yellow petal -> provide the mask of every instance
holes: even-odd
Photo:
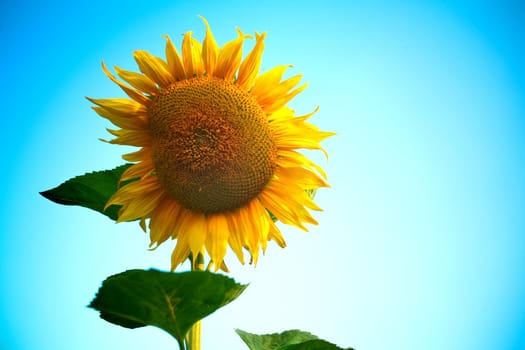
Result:
[[[114,68],[118,75],[122,79],[135,88],[148,94],[154,95],[158,92],[158,88],[152,80],[146,76],[142,74],[130,71],[125,70],[115,66]]]
[[[228,243],[237,256],[240,262],[243,264],[245,263],[244,258],[243,249],[242,251],[243,246],[242,233],[239,229],[239,224],[237,223],[238,217],[237,211],[232,213],[227,213],[225,214],[228,224],[230,230],[230,234],[228,239]]]
[[[328,132],[319,132],[309,131],[309,135],[302,133],[289,133],[289,132],[281,134],[278,138],[279,140],[278,144],[280,149],[302,149],[321,150],[325,155],[328,159],[328,154],[324,148],[322,147],[317,139],[321,139],[322,140],[330,136],[334,136],[334,133]]]
[[[269,222],[271,220],[265,209],[258,200],[252,200],[249,204],[238,211],[238,218],[237,222],[240,231],[243,237],[243,243],[249,251],[252,259],[252,263],[256,264],[259,256],[260,246],[263,245],[263,250],[265,247],[269,232]]]
[[[152,189],[145,186],[141,186],[140,182],[146,182],[146,180],[139,180],[125,186],[114,194],[107,203],[106,206],[113,204],[123,204],[118,217],[117,222],[124,222],[147,217],[154,209],[158,204],[160,199],[164,193],[162,189],[157,185]],[[134,190],[133,192],[118,193],[124,191],[128,186],[133,186]]]
[[[258,239],[261,246],[263,252],[266,252],[267,243],[269,235],[271,218],[266,210],[262,205],[259,200],[253,200],[248,204],[254,216],[255,232],[258,232]],[[256,261],[253,262],[256,264]]]
[[[118,191],[112,195],[112,196],[105,205],[105,209],[111,205],[115,204],[118,205],[122,205],[129,201],[134,199],[137,195],[144,194],[142,193],[148,194],[156,191],[160,188],[157,180],[156,176],[150,176],[139,181],[135,181],[124,186],[118,189]]]
[[[117,144],[135,146],[139,147],[144,146],[151,144],[151,136],[149,130],[141,130],[143,129],[135,130],[117,130],[107,129],[107,131],[117,137],[108,143]]]
[[[335,133],[322,131],[317,127],[305,121],[311,114],[299,117],[290,117],[278,116],[279,112],[283,108],[269,116],[270,121],[271,120],[269,124],[279,149],[305,149],[322,150],[328,159],[328,153],[321,147],[320,142],[331,136],[335,135]]]
[[[145,195],[137,196],[135,200],[130,202],[123,206],[119,213],[118,217],[117,222],[125,222],[148,217],[158,203],[159,198],[163,195],[163,192],[159,190],[147,196]]]
[[[298,227],[305,231],[308,231],[302,223],[298,213],[288,205],[286,201],[283,202],[282,197],[279,193],[275,193],[267,187],[259,194],[259,198],[261,202],[264,206],[266,208],[282,222],[286,224],[293,225]]]
[[[295,117],[295,111],[288,107],[289,106],[284,106],[269,115],[268,116],[268,120],[270,123],[275,122],[284,122],[289,120]],[[312,113],[312,114],[316,111],[318,110],[318,106]]]
[[[171,257],[171,271],[175,270],[176,267],[184,262],[188,257],[190,253],[190,249],[187,241],[189,236],[186,234],[181,234],[177,240],[177,243]]]
[[[261,86],[261,90],[257,90],[257,100],[261,103],[267,104],[270,102],[274,101],[278,98],[285,95],[301,81],[302,75],[299,74],[291,77],[281,82],[275,81],[270,84],[265,86]]]
[[[150,247],[154,248],[156,247],[168,239],[173,234],[175,223],[177,222],[180,211],[180,206],[175,203],[172,199],[165,196],[164,197],[152,213],[149,223],[150,239]]]
[[[250,93],[257,98],[257,97],[261,96],[265,96],[269,90],[278,85],[282,78],[285,72],[292,65],[280,65],[282,66],[277,66],[262,74],[255,80],[255,83]]]
[[[185,69],[186,77],[189,78],[202,75],[204,71],[204,65],[202,59],[202,47],[200,43],[192,37],[193,32],[187,32],[184,36],[182,46],[182,57]]]
[[[281,82],[280,80],[284,72],[281,65],[275,71],[271,70],[267,73],[272,73],[267,76],[261,75],[254,86],[251,93],[256,99],[258,103],[262,106],[264,111],[268,114],[272,113],[280,109],[294,97],[306,88],[307,84],[304,84],[294,90],[292,90],[300,81],[302,77],[301,75],[294,76]]]
[[[137,64],[141,72],[152,80],[161,87],[167,87],[170,83],[174,82],[173,76],[169,73],[167,65],[163,60],[150,54],[149,52],[142,50],[138,50],[134,52],[134,57]]]
[[[283,167],[304,167],[308,169],[315,170],[325,179],[328,178],[324,170],[324,169],[300,153],[296,151],[288,149],[278,149],[277,154],[277,165]]]
[[[127,116],[120,116],[115,114],[111,112],[107,109],[103,107],[96,107],[91,107],[96,113],[105,118],[109,120],[115,125],[123,129],[140,130],[144,129],[146,127],[147,123],[145,119],[138,116],[131,115]]]
[[[147,110],[145,106],[133,100],[122,98],[98,99],[94,99],[87,97],[86,98],[90,101],[108,111],[108,112],[117,116],[129,117],[130,116],[147,116]]]
[[[102,61],[102,67],[105,74],[115,83],[130,97],[136,101],[142,104],[148,106],[151,101],[138,91],[127,86],[123,83],[114,77],[109,71],[105,65],[104,61]]]
[[[183,209],[178,219],[180,223],[175,229],[177,236],[177,244],[172,256],[172,270],[181,263],[189,256],[190,252],[193,254],[194,260],[204,247],[204,240],[206,236],[206,219],[203,214],[197,213]]]
[[[289,208],[294,209],[298,213],[309,213],[303,208],[306,207],[313,210],[322,211],[322,209],[315,204],[311,197],[308,193],[306,188],[300,186],[291,179],[286,177],[282,177],[278,179],[273,179],[271,186],[271,190],[277,193],[287,193],[286,203]],[[302,221],[309,222],[313,219],[310,214],[306,215],[307,219]]]
[[[166,48],[165,50],[167,61],[168,70],[175,79],[180,80],[185,79],[185,73],[182,61],[180,56],[176,48],[173,44],[169,35],[165,35],[166,40]]]
[[[202,53],[202,57],[204,65],[204,68],[208,76],[213,76],[213,74],[217,60],[218,52],[218,47],[208,23],[204,17],[199,16],[204,23],[206,27],[206,32],[205,37],[203,43]]]
[[[270,220],[270,229],[268,237],[269,240],[272,240],[276,242],[281,248],[285,248],[286,247],[286,243],[280,231],[272,220],[271,222]]]
[[[152,158],[151,151],[151,147],[144,147],[137,151],[131,153],[125,154],[121,157],[125,160],[131,162],[136,162],[146,160],[151,160]]]
[[[263,110],[268,114],[273,112],[281,108],[298,94],[304,90],[307,86],[307,84],[305,83],[299,87],[294,90],[280,96],[274,94],[275,98],[276,99],[271,99],[269,103],[264,102],[263,106]]]
[[[126,169],[122,175],[119,181],[120,182],[144,177],[148,175],[153,171],[154,167],[151,161],[141,161],[141,162],[134,164]]]
[[[195,73],[198,77],[204,74],[204,63],[202,59],[202,44],[197,40],[191,37],[191,41],[192,45],[191,44],[192,49],[191,53],[192,53],[193,63],[194,75]]]
[[[205,214],[189,212],[185,221],[182,225],[180,229],[189,235],[188,239],[188,243],[191,251],[195,259],[199,253],[203,251],[205,239],[206,239],[208,235],[206,223],[206,219],[204,215]]]
[[[261,204],[258,200],[252,200],[248,205],[248,206],[254,218],[255,231],[259,233],[260,239],[265,243],[268,239],[268,235],[270,227],[269,226],[269,222],[271,219],[268,214],[265,208]]]
[[[277,167],[275,171],[275,176],[281,179],[282,178],[305,189],[313,189],[323,187],[330,187],[327,182],[323,180],[320,176],[308,169],[300,167]]]
[[[249,36],[247,36],[237,29],[239,37],[223,45],[219,51],[217,65],[214,72],[214,76],[230,81],[233,80],[241,61],[242,55],[242,47],[244,39]]]
[[[230,230],[225,216],[221,214],[207,216],[207,220],[208,228],[207,227],[208,234],[206,238],[206,248],[215,266],[215,271],[218,271],[223,262],[224,257],[226,254]]]
[[[250,90],[259,71],[261,63],[262,58],[262,54],[264,50],[264,40],[266,33],[261,34],[256,33],[256,42],[252,50],[244,60],[240,66],[239,70],[238,79],[237,83],[241,86],[245,88],[246,90]]]

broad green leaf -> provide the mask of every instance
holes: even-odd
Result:
[[[66,205],[76,205],[90,208],[103,214],[116,221],[118,214],[119,206],[113,205],[104,210],[105,205],[111,196],[117,191],[119,180],[122,174],[131,164],[125,164],[114,169],[102,171],[97,171],[73,178],[52,189],[39,193],[44,197],[56,203]]]
[[[243,292],[246,286],[237,283],[229,277],[205,271],[197,271],[176,273],[153,270],[128,270],[128,271],[109,277],[104,281],[96,296],[89,306],[99,311],[102,318],[109,322],[128,328],[135,328],[149,325],[159,327],[175,337],[182,350],[185,335],[194,323],[234,300]]]
[[[326,341],[318,339],[318,337],[310,333],[298,330],[290,330],[280,333],[260,335],[250,333],[237,329],[236,332],[247,345],[250,350],[345,350],[337,346]],[[346,350],[351,350],[350,348]]]
[[[279,350],[355,350],[351,348],[347,348],[343,349],[335,345],[324,340],[316,339],[318,340],[310,340],[302,343],[284,346],[279,348]]]
[[[260,335],[250,333],[237,329],[236,332],[251,350],[274,350],[278,349],[284,345],[295,344],[314,339],[318,339],[317,337],[307,332],[296,330],[291,330],[279,333]]]

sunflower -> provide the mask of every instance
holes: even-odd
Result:
[[[243,265],[248,251],[251,262],[256,263],[260,252],[264,252],[270,239],[285,248],[285,241],[273,218],[307,231],[305,224],[318,224],[307,210],[321,210],[312,200],[309,191],[328,186],[323,169],[302,154],[297,149],[323,150],[319,143],[334,133],[321,131],[307,121],[314,112],[299,117],[286,104],[305,88],[306,84],[300,85],[300,74],[283,80],[283,76],[289,65],[277,66],[259,75],[266,33],[256,33],[253,49],[242,59],[243,40],[251,37],[237,29],[238,37],[219,48],[206,20],[201,17],[207,29],[202,44],[188,32],[183,36],[181,56],[167,35],[164,60],[142,50],[133,52],[140,73],[114,68],[121,81],[102,64],[104,73],[127,94],[130,98],[88,99],[94,104],[93,109],[120,129],[108,130],[115,138],[106,142],[138,147],[137,151],[122,156],[127,161],[133,163],[122,175],[120,187],[106,205],[121,205],[117,222],[139,220],[144,231],[149,230],[152,249],[171,238],[177,241],[171,257],[172,271],[189,257],[209,256],[210,268],[225,268],[224,260],[229,246]]]

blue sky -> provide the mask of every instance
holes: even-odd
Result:
[[[256,268],[231,263],[232,277],[251,285],[237,301],[204,320],[203,349],[244,349],[233,329],[264,333],[300,328],[343,346],[361,349],[525,349],[525,64],[525,6],[518,1],[328,1],[296,2],[132,1],[53,2],[3,2],[0,6],[3,117],[0,153],[2,161],[0,256],[0,349],[173,349],[177,345],[159,329],[127,330],[99,320],[97,313],[86,307],[105,277],[132,268],[169,269],[170,243],[150,253],[147,238],[135,223],[116,224],[88,209],[58,206],[37,195],[71,177],[90,171],[111,168],[122,163],[121,154],[129,150],[99,142],[109,124],[97,116],[83,97],[120,97],[124,95],[101,73],[100,62],[135,70],[132,50],[145,49],[162,56],[165,33],[180,44],[182,34],[191,29],[200,40],[205,31],[197,15],[206,16],[220,45],[234,37],[236,25],[245,32],[268,31],[262,70],[281,64],[294,64],[290,74],[303,73],[310,86],[291,103],[300,115],[321,106],[312,121],[323,129],[337,132],[337,136],[325,142],[330,158],[311,154],[327,171],[332,189],[320,190],[316,198],[325,211],[315,215],[320,223],[307,233],[281,225],[288,247],[284,250],[271,246]]]

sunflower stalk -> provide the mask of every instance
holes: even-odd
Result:
[[[199,319],[192,327],[189,332],[188,338],[188,350],[200,350],[201,348],[201,322]]]
[[[199,320],[193,324],[187,336],[187,350],[201,350],[201,320]],[[200,252],[195,259],[195,260],[190,256],[192,271],[204,271],[204,257]]]

